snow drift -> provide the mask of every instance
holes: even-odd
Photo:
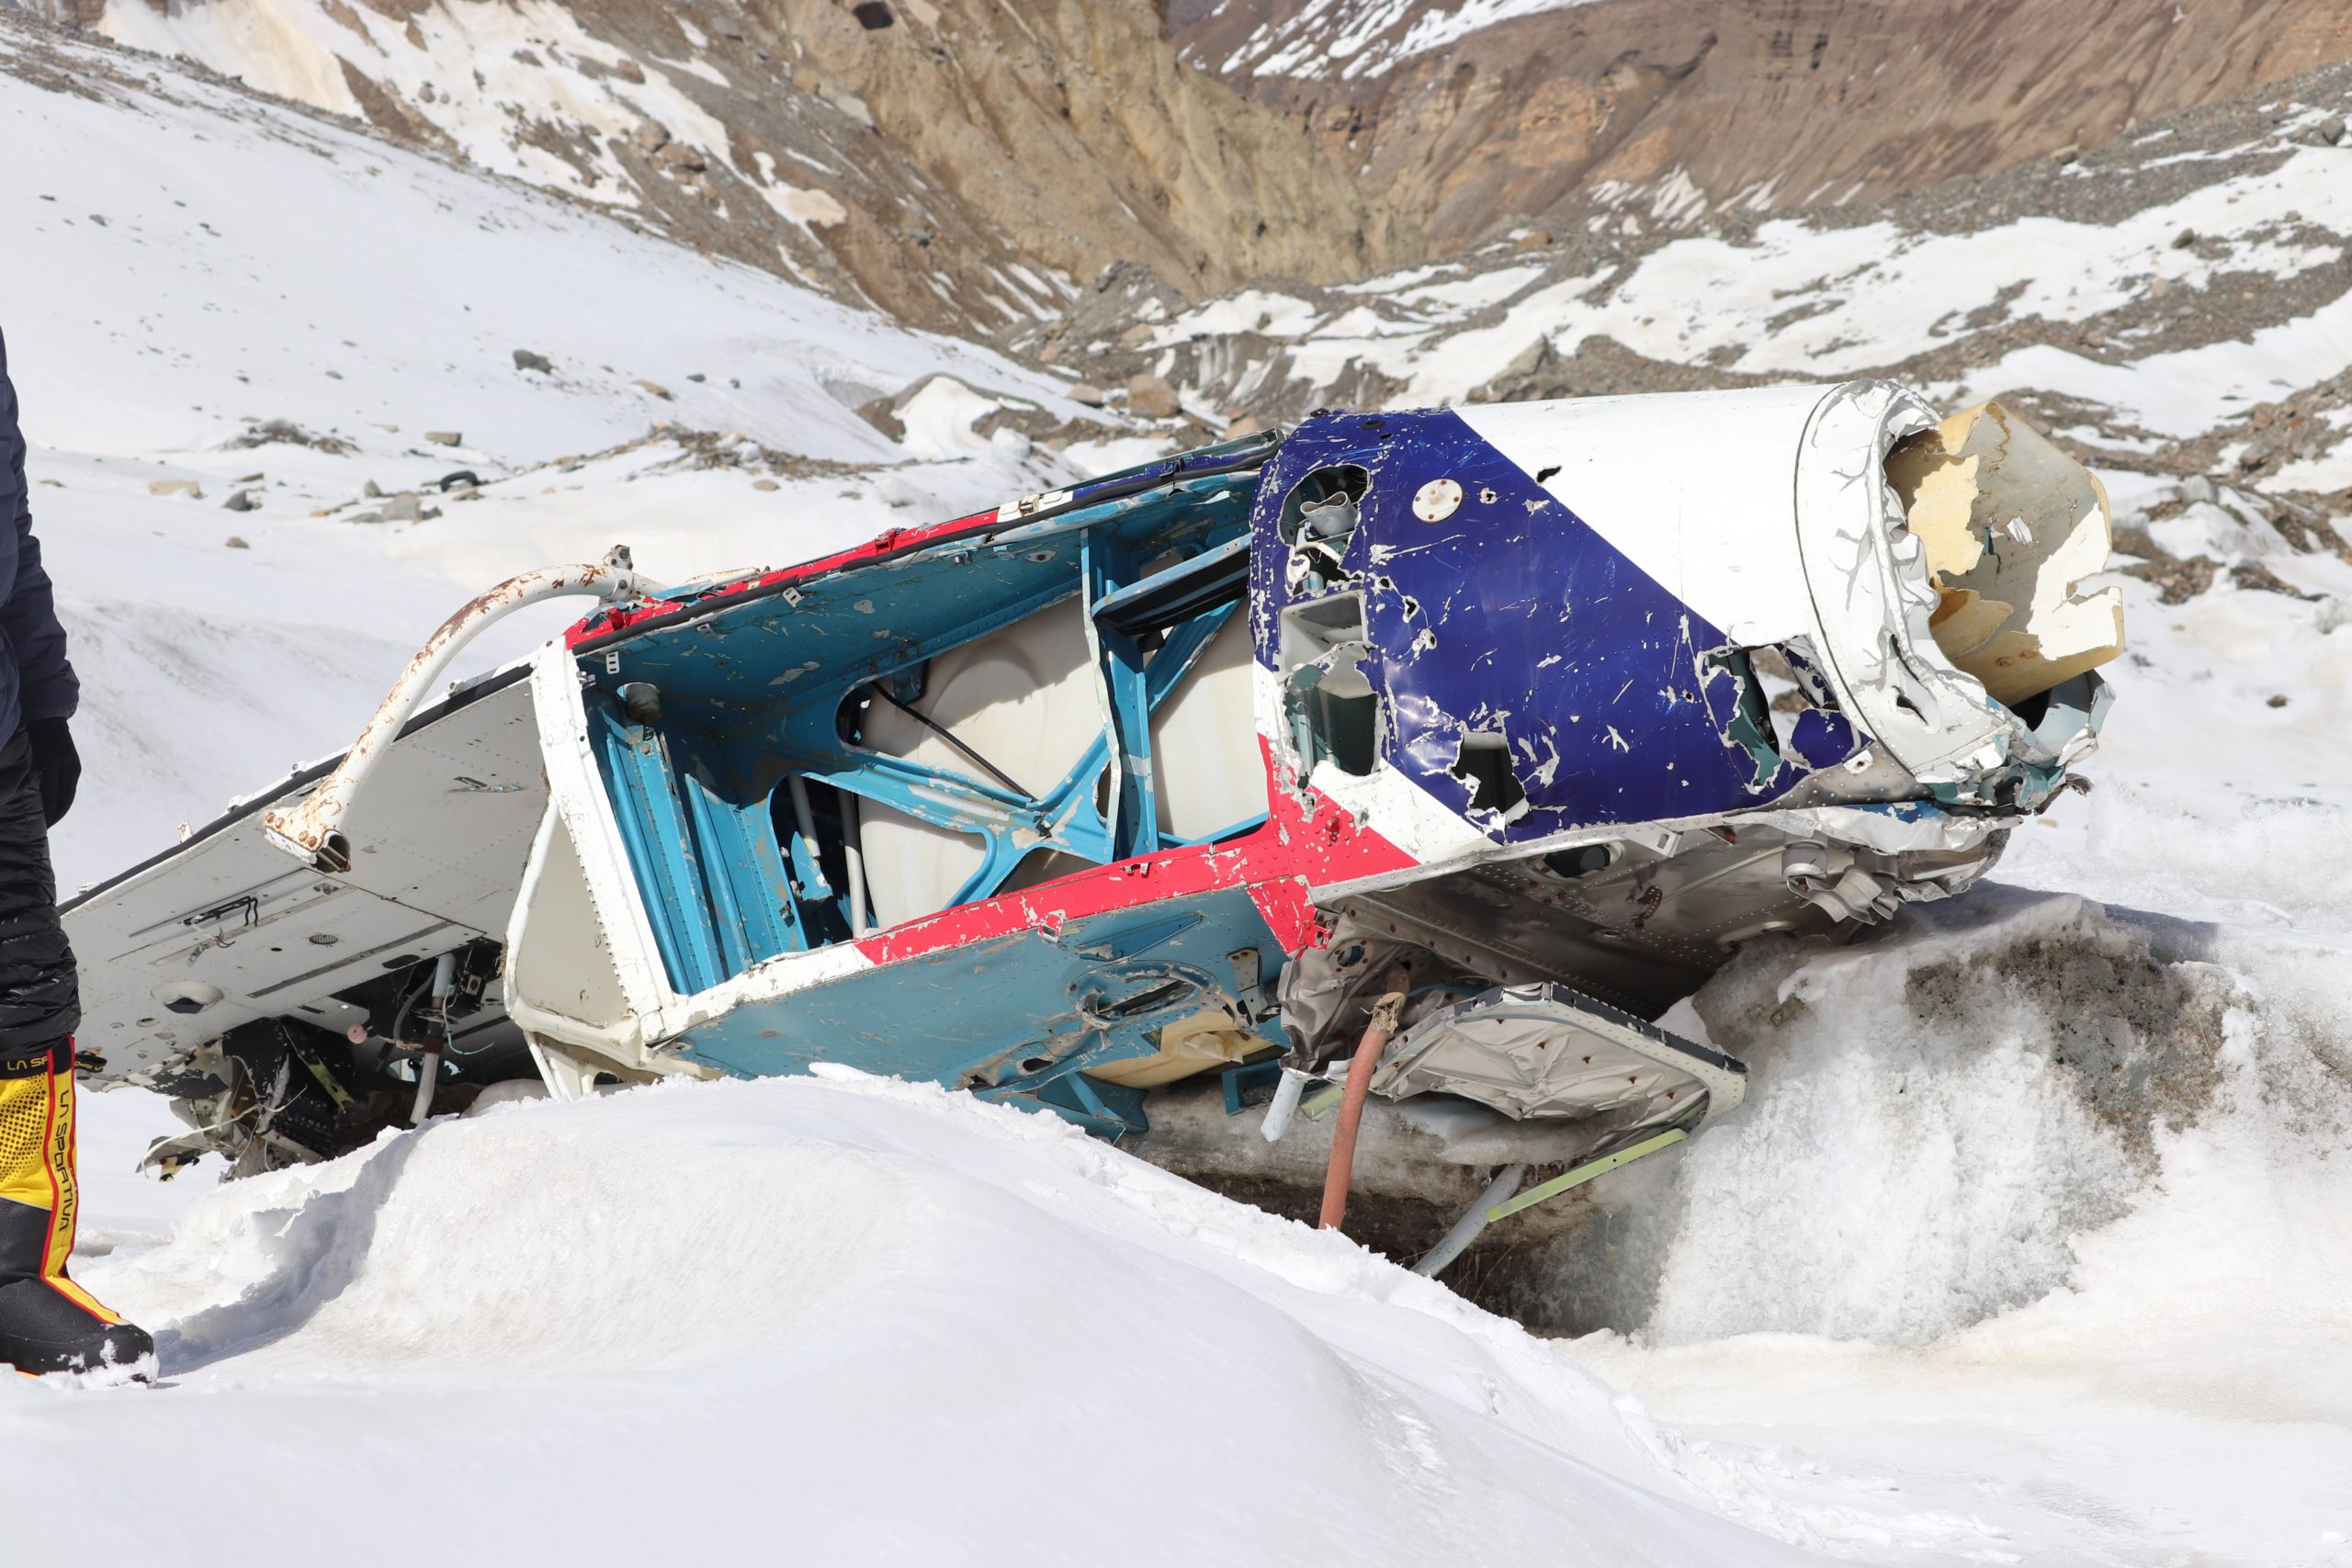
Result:
[[[418,1551],[559,1552],[574,1561],[751,1560],[1079,1562],[1774,1562],[1794,1555],[1702,1511],[1645,1418],[1545,1345],[1348,1243],[1213,1197],[1046,1118],[841,1071],[808,1079],[650,1089],[571,1106],[526,1102],[390,1138],[343,1161],[231,1184],[197,1200],[166,1246],[84,1263],[93,1286],[161,1330],[169,1389],[72,1395],[29,1382],[0,1389],[0,1442],[62,1485],[97,1468],[139,1474],[140,1506],[43,1526],[27,1553],[241,1561],[253,1544],[212,1529],[190,1551],[187,1523],[232,1497],[276,1540],[333,1540],[339,1562],[409,1562]]]

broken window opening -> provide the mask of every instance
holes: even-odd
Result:
[[[1616,851],[1609,844],[1589,844],[1555,852],[1542,856],[1542,863],[1547,870],[1565,880],[1577,880],[1608,868],[1616,859]]]
[[[1026,795],[1026,791],[1004,771],[949,728],[940,724],[892,693],[886,683],[861,689],[860,696],[867,693],[903,714],[943,740],[966,761],[977,767],[991,780],[1016,795]]]
[[[2086,591],[2080,584],[2103,568],[2112,545],[2108,497],[2094,475],[1996,401],[1962,411],[1895,444],[1884,458],[1884,473],[1903,511],[1902,525],[1919,544],[1929,586],[1938,597],[1928,626],[1937,648],[1954,667],[1980,681],[1994,700],[2011,709],[2111,660],[2122,651],[2120,589],[2110,586]]]
[[[1094,868],[1096,863],[1051,846],[1039,846],[1029,851],[998,886],[991,897],[1016,892]]]
[[[1512,767],[1507,739],[1500,732],[1464,732],[1452,773],[1473,786],[1466,810],[1492,810],[1509,818],[1527,798]]]
[[[1153,711],[1150,721],[1157,826],[1162,844],[1212,842],[1263,818],[1267,809],[1265,773],[1252,715],[1255,659],[1248,615],[1236,609],[1210,637]],[[1171,647],[1151,652],[1146,672]]]
[[[1360,521],[1362,502],[1370,490],[1369,471],[1349,463],[1311,469],[1289,492],[1278,518],[1278,535],[1291,553],[1285,573],[1286,587],[1295,594],[1320,593],[1346,579],[1340,563]]]
[[[1710,715],[1725,744],[1745,753],[1753,772],[1745,787],[1755,793],[1768,788],[1783,768],[1785,741],[1777,727],[1752,655],[1756,650],[1724,648],[1709,650],[1700,657],[1701,674]]]
[[[1360,696],[1336,695],[1320,684],[1293,694],[1292,718],[1295,741],[1301,757],[1304,773],[1311,774],[1317,765],[1328,761],[1341,772],[1355,776],[1368,776],[1374,770],[1378,756],[1379,705],[1377,697],[1368,692]]]
[[[1292,607],[1282,614],[1279,644],[1284,683],[1287,727],[1303,778],[1326,761],[1351,776],[1368,776],[1374,769],[1381,739],[1381,699],[1364,667],[1379,668],[1366,637],[1363,602],[1361,594],[1343,594]]]

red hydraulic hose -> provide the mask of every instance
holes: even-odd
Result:
[[[1319,1218],[1320,1228],[1340,1229],[1345,1214],[1356,1140],[1371,1077],[1387,1043],[1398,1030],[1409,980],[1403,967],[1391,967],[1385,978],[1385,992],[1373,1006],[1368,1025],[1350,1066],[1332,1142]]]

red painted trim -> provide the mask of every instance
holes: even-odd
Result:
[[[1317,792],[1306,790],[1311,805],[1276,775],[1271,749],[1261,735],[1260,747],[1269,773],[1269,821],[1246,838],[1217,845],[1183,847],[1081,872],[1012,894],[948,909],[857,940],[858,951],[879,965],[1031,929],[1057,931],[1067,921],[1240,887],[1248,890],[1288,953],[1312,944],[1320,931],[1307,891],[1308,887],[1408,869],[1419,863]]]
[[[1311,947],[1321,945],[1329,935],[1303,882],[1295,878],[1274,880],[1251,886],[1248,891],[1285,955],[1294,956]]]
[[[992,508],[957,519],[918,528],[888,530],[865,543],[820,558],[696,588],[695,604],[719,599],[778,583],[797,581],[885,554],[919,546],[931,539],[996,520],[999,509]],[[590,637],[607,635],[653,616],[670,614],[683,607],[681,602],[655,598],[599,610],[572,626],[565,632],[565,647],[575,647]]]

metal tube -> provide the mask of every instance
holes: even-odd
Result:
[[[1599,1176],[1686,1140],[1687,1131],[1676,1127],[1576,1168],[1525,1192],[1498,1203],[1488,1211],[1489,1220],[1498,1220],[1573,1189]]]
[[[419,650],[334,772],[308,795],[289,807],[271,808],[262,818],[266,837],[277,846],[320,871],[335,874],[350,870],[352,848],[341,827],[348,807],[398,732],[457,654],[482,630],[522,607],[559,596],[589,594],[609,603],[637,595],[639,583],[625,547],[614,550],[600,563],[552,567],[512,578],[474,599],[448,618]]]
[[[800,897],[812,899],[821,897],[825,889],[825,876],[808,795],[805,780],[796,773],[788,779],[787,785],[797,833],[805,849],[814,882],[799,882],[796,865],[787,854],[787,868],[795,877],[795,890]]]
[[[427,1051],[419,1063],[416,1094],[413,1104],[410,1123],[412,1127],[421,1127],[428,1118],[442,1060],[442,1053],[437,1047]]]
[[[1339,1119],[1334,1131],[1319,1218],[1319,1228],[1339,1229],[1344,1218],[1357,1134],[1370,1083],[1383,1049],[1398,1029],[1409,987],[1408,976],[1402,966],[1391,966],[1384,981],[1385,992],[1372,1007],[1370,1021],[1348,1071]]]
[[[1261,1122],[1260,1131],[1261,1137],[1270,1144],[1278,1142],[1287,1131],[1299,1107],[1309,1075],[1286,1066],[1282,1069],[1280,1082]]]
[[[457,953],[454,949],[437,956],[431,986],[443,1047],[449,1039],[448,1002],[455,990]],[[429,1048],[420,1062],[416,1094],[412,1107],[411,1126],[422,1126],[429,1116],[443,1055],[442,1047]]]
[[[843,828],[843,846],[850,909],[850,926],[854,936],[868,929],[868,900],[862,846],[862,834],[858,796],[846,791],[839,793]]]
[[[813,824],[813,817],[805,781],[800,775],[795,774],[788,779],[788,793],[795,814],[796,825],[813,862],[818,853],[818,841]]]
[[[1478,1199],[1458,1219],[1438,1244],[1414,1266],[1415,1273],[1434,1278],[1473,1244],[1491,1222],[1490,1210],[1510,1199],[1517,1191],[1528,1168],[1521,1163],[1503,1167]]]

